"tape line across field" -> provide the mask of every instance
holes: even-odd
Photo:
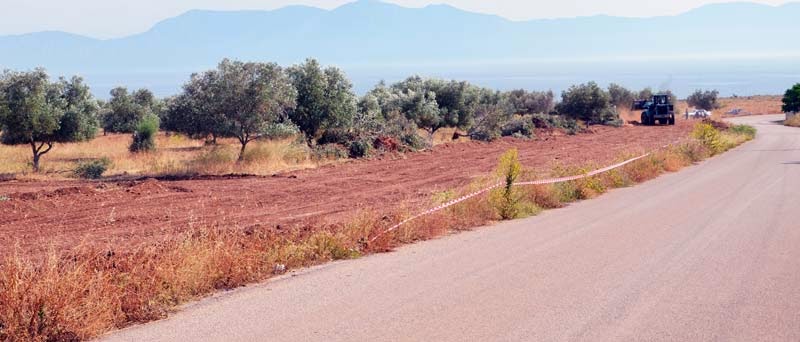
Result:
[[[420,217],[426,216],[487,192],[499,187],[503,184],[499,182],[488,187],[461,197],[450,201],[408,218],[392,226],[373,237],[369,242],[373,242],[382,236],[395,230],[405,224]],[[624,161],[610,166],[579,175],[522,182],[513,183],[514,186],[535,185],[542,185],[559,183],[577,180],[590,177],[613,170],[645,157],[649,156],[654,152],[650,152]],[[672,144],[661,146],[661,148],[666,148]]]

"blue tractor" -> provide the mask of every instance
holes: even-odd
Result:
[[[644,125],[666,124],[671,125],[675,125],[675,118],[674,107],[670,100],[670,96],[666,94],[658,94],[653,96],[651,100],[637,100],[633,102],[632,110],[643,110],[641,117],[641,123]]]

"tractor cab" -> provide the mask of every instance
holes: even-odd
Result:
[[[674,112],[674,107],[670,102],[670,96],[667,94],[658,94],[652,96],[652,99],[639,100],[633,101],[632,108],[635,110],[643,110],[641,117],[641,123],[645,125],[653,125],[657,123],[664,124],[674,125],[675,121]]]

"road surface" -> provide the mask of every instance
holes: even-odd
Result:
[[[581,202],[528,219],[510,222],[402,248],[396,252],[330,264],[195,303],[166,320],[128,329],[106,337],[110,341],[569,341],[800,341],[800,129],[775,125],[776,115],[735,119],[758,127],[758,139],[708,161],[632,188],[616,190],[595,200]]]

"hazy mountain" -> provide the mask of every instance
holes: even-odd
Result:
[[[791,40],[799,34],[800,3],[787,4],[780,7],[743,3],[709,5],[680,15],[645,18],[625,18],[602,16],[547,20],[511,21],[496,16],[471,13],[444,5],[434,5],[416,9],[367,0],[348,4],[330,11],[310,7],[294,6],[271,11],[240,11],[236,12],[194,11],[160,22],[147,32],[119,39],[99,40],[58,32],[46,32],[0,37],[0,66],[15,68],[28,68],[40,65],[48,68],[78,70],[113,70],[122,68],[163,69],[208,67],[224,57],[292,63],[311,55],[327,63],[348,64],[426,63],[431,62],[466,62],[505,59],[529,59],[555,57],[583,58],[632,55],[639,56],[663,56],[710,52],[715,53],[798,52]]]
[[[293,6],[271,11],[194,11],[160,22],[147,32],[119,39],[101,40],[60,32],[45,32],[0,37],[0,68],[26,69],[42,65],[54,73],[149,73],[169,72],[183,74],[211,67],[224,57],[291,64],[313,56],[325,63],[347,67],[390,65],[453,65],[459,63],[497,63],[536,59],[583,59],[631,56],[660,56],[751,54],[797,54],[800,50],[793,40],[800,35],[800,2],[777,7],[747,3],[730,3],[705,6],[677,16],[655,16],[648,18],[628,18],[601,16],[544,20],[512,21],[496,16],[468,12],[444,5],[433,5],[422,8],[407,8],[371,0],[364,0],[328,10],[302,6]],[[175,81],[164,81],[172,88]]]

